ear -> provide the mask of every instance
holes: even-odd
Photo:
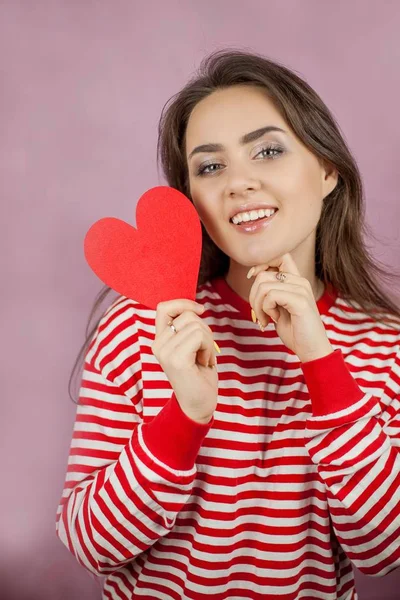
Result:
[[[321,166],[322,186],[323,196],[324,200],[335,188],[337,184],[339,174],[335,166],[327,161],[323,160]]]

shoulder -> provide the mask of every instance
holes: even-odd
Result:
[[[359,304],[353,301],[348,301],[339,296],[332,309],[330,327],[335,340],[341,347],[349,362],[358,370],[363,372],[370,371],[375,374],[382,370],[387,373],[400,362],[400,319],[390,313],[373,311],[369,314],[364,311]]]
[[[129,365],[139,362],[140,356],[139,339],[141,332],[154,318],[155,311],[150,309],[139,303],[124,296],[118,296],[104,312],[100,318],[90,342],[86,356],[86,362],[92,363],[94,367],[112,379],[111,372]]]
[[[119,294],[103,313],[98,323],[94,334],[91,340],[88,355],[88,360],[93,360],[94,356],[100,352],[106,346],[113,347],[128,336],[134,337],[143,334],[154,332],[156,312],[156,310],[147,307],[139,302]],[[203,303],[209,298],[213,296],[211,287],[208,282],[198,287],[196,294],[196,301]]]
[[[376,310],[371,310],[369,315],[357,302],[338,296],[334,305],[332,313],[332,317],[336,319],[351,330],[361,331],[368,333],[386,334],[390,335],[394,342],[400,342],[400,319],[388,312],[380,312]]]

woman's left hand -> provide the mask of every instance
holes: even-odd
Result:
[[[250,292],[249,302],[262,326],[266,326],[268,322],[266,316],[276,320],[275,327],[278,334],[284,345],[297,355],[301,362],[306,362],[326,356],[334,351],[326,334],[314,296],[310,282],[305,278],[301,277],[297,266],[290,253],[288,253],[270,263],[253,267],[254,271],[252,275],[255,279]],[[277,280],[276,275],[278,271],[285,272],[286,278],[284,282]]]

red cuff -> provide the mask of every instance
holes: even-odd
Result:
[[[204,439],[214,422],[214,416],[207,424],[200,424],[190,418],[182,411],[174,392],[171,398],[152,421],[142,425],[142,433],[145,443],[154,456],[166,465],[176,470],[192,470]]]
[[[363,397],[364,393],[353,378],[344,360],[344,357],[340,349],[336,349],[329,355],[301,364],[306,383],[310,394],[313,416],[324,416],[342,410],[351,406]]]

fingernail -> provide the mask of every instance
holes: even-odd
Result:
[[[247,275],[247,278],[250,279],[254,272],[255,268],[253,268],[255,267],[251,268]]]
[[[264,332],[265,328],[264,327],[259,320],[257,320],[257,324],[258,324],[261,331]]]
[[[251,315],[253,323],[256,323],[257,319],[256,315],[253,309],[251,309]]]
[[[214,342],[214,346],[217,352],[220,353],[221,353],[221,351],[219,347],[215,341]]]

